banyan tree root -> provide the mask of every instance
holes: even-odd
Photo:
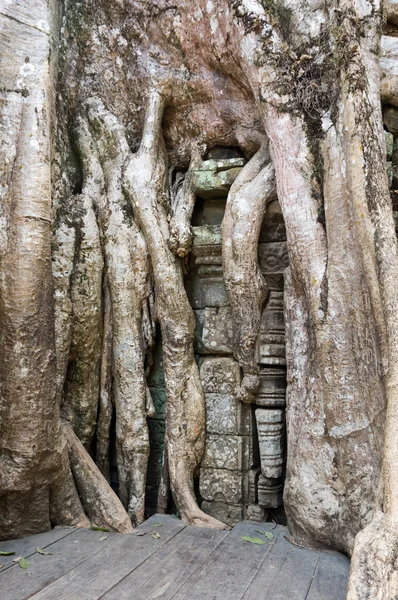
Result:
[[[191,151],[191,159],[188,171],[177,179],[171,190],[172,200],[171,209],[169,247],[176,255],[181,257],[186,256],[191,249],[192,241],[191,220],[196,198],[196,192],[193,180],[193,176],[195,169],[202,163],[201,150],[200,144],[193,144]]]
[[[83,162],[84,175],[92,197],[96,199],[96,208],[101,235],[106,267],[106,277],[108,284],[112,309],[113,331],[112,366],[114,386],[113,391],[116,413],[116,439],[120,497],[133,522],[140,523],[144,518],[146,476],[149,451],[149,439],[146,421],[146,409],[147,397],[144,366],[144,343],[142,337],[142,312],[149,293],[147,252],[145,242],[132,217],[126,209],[126,202],[121,190],[122,172],[126,150],[118,142],[117,122],[108,115],[104,115],[102,104],[94,99],[88,105],[88,114],[79,120],[77,135]],[[109,153],[109,145],[115,146],[116,152]],[[106,451],[104,440],[101,451]]]
[[[99,381],[102,329],[102,290],[103,260],[98,228],[90,192],[83,189],[83,195],[74,199],[79,209],[77,217],[78,241],[74,267],[71,280],[72,322],[71,343],[63,406],[64,417],[73,424],[74,430],[89,452],[95,432],[98,408]]]
[[[66,438],[69,452],[69,459],[75,483],[84,509],[94,526],[103,528],[122,533],[130,533],[133,529],[130,519],[120,501],[107,482],[92,459],[91,458],[69,424],[65,423],[63,426],[63,432]]]
[[[234,353],[243,371],[243,378],[238,393],[238,398],[245,403],[253,402],[259,386],[259,377],[256,356],[256,344],[260,324],[262,307],[268,295],[268,286],[260,271],[257,258],[258,241],[262,222],[268,203],[275,198],[276,192],[274,170],[270,162],[267,143],[263,143],[259,150],[242,170],[231,187],[228,197],[222,227],[222,251],[224,279],[235,328],[234,337]]]
[[[138,152],[131,156],[125,171],[124,190],[131,202],[135,216],[144,234],[152,262],[158,315],[162,332],[164,365],[166,380],[166,438],[171,490],[182,519],[189,524],[208,527],[225,528],[224,524],[202,512],[196,502],[193,481],[194,473],[200,462],[204,449],[205,415],[204,398],[193,350],[195,319],[184,288],[181,264],[169,247],[170,232],[167,217],[168,185],[166,155],[161,129],[161,125],[165,104],[165,98],[162,92],[156,89],[150,92],[141,143]]]

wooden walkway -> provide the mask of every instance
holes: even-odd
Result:
[[[286,527],[248,522],[239,523],[228,533],[201,528],[185,527],[182,522],[170,516],[157,515],[152,517],[130,535],[111,534],[92,530],[57,528],[49,532],[12,541],[0,542],[0,551],[13,551],[16,555],[0,557],[0,600],[22,600],[28,598],[36,600],[190,600],[344,600],[349,568],[349,559],[335,552],[302,549],[294,546],[285,539],[288,534]],[[266,543],[257,545],[241,539],[245,536],[261,538]],[[14,559],[24,557],[28,564],[24,570]],[[261,531],[271,532],[273,539],[268,539]],[[37,548],[50,554],[41,554]]]

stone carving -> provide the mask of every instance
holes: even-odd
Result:
[[[248,478],[247,473],[225,469],[201,468],[200,481],[200,494],[204,500],[211,501],[223,502],[229,505],[239,505],[244,506],[248,495]]]
[[[272,273],[282,273],[288,267],[288,254],[286,242],[272,242],[270,243],[260,243],[258,247],[258,258],[260,268],[263,274]]]
[[[265,365],[286,365],[285,348],[285,332],[284,317],[283,292],[270,291],[269,299],[262,315],[259,338],[259,354],[258,363]]]
[[[244,436],[212,434],[206,433],[206,440],[205,453],[202,462],[202,468],[210,468],[234,470],[245,472],[253,465],[253,438],[250,434]]]
[[[283,485],[281,479],[269,479],[265,477],[261,474],[259,478],[258,487],[258,503],[261,507],[266,508],[276,508],[282,504],[283,490]]]
[[[279,368],[262,368],[259,373],[260,377],[260,386],[257,395],[256,403],[258,406],[269,407],[284,407],[286,403],[286,373],[285,369]]]
[[[201,507],[204,512],[217,519],[227,524],[232,526],[246,518],[245,512],[245,508],[241,505],[234,505],[228,504],[224,502],[213,501],[209,502],[207,501],[203,501]]]
[[[234,359],[225,357],[219,357],[215,358],[204,358],[200,371],[201,378],[203,389],[205,393],[225,393],[234,394],[239,383],[240,379],[240,369],[239,365]]]
[[[235,396],[231,394],[223,394],[205,393],[206,409],[206,432],[210,434],[217,433],[227,435],[250,435],[252,431],[252,415],[250,406],[237,401]]]
[[[231,315],[231,311],[229,307],[219,307],[217,308],[207,308],[195,311],[195,317],[197,322],[196,337],[196,346],[195,351],[201,354],[232,354],[233,350],[233,327]]]
[[[209,160],[202,161],[199,167],[193,171],[193,185],[198,196],[205,199],[226,198],[231,185],[246,162],[245,158],[231,158],[227,159]]]
[[[192,252],[195,257],[195,265],[202,289],[204,306],[207,307],[228,306],[228,301],[223,278],[221,248],[221,231],[220,226],[215,225],[192,227],[193,235],[193,245]]]
[[[283,409],[271,409],[257,408],[255,412],[257,427],[260,453],[261,471],[263,476],[272,479],[276,479],[282,476],[283,472],[284,454],[284,413]]]

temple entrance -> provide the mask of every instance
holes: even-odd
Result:
[[[260,369],[261,384],[254,405],[244,404],[237,399],[236,391],[241,379],[240,367],[233,355],[233,322],[223,279],[221,229],[228,191],[235,178],[246,162],[239,149],[214,148],[194,174],[197,197],[192,221],[193,247],[186,264],[186,287],[196,320],[195,352],[206,400],[206,448],[200,469],[197,490],[203,511],[230,525],[245,519],[264,521],[274,518],[285,523],[282,498],[285,469],[285,417],[286,373],[285,334],[283,308],[283,272],[288,264],[285,227],[279,203],[275,201],[268,206],[259,237],[258,256],[260,268],[269,285],[269,296],[264,307],[258,339],[257,358]],[[154,362],[148,381],[156,411],[154,417],[149,420],[151,448],[147,490],[147,512],[152,515],[158,508],[163,456],[165,388],[161,362],[161,341],[159,336],[154,355]]]

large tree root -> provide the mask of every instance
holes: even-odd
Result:
[[[67,441],[70,462],[75,483],[83,506],[93,525],[99,527],[122,533],[130,533],[133,529],[129,518],[120,501],[107,482],[92,459],[85,450],[83,445],[68,424],[64,424],[63,431]]]
[[[273,166],[269,162],[268,145],[264,142],[256,154],[242,170],[231,187],[228,197],[222,225],[222,251],[224,280],[235,326],[234,353],[243,371],[243,379],[237,393],[240,400],[247,403],[253,402],[259,386],[258,367],[256,357],[256,345],[260,324],[262,307],[268,295],[268,286],[260,271],[257,258],[258,242],[262,222],[268,203],[276,197],[275,179]]]
[[[125,171],[125,191],[131,201],[135,215],[143,231],[152,260],[159,321],[162,329],[163,351],[167,398],[166,407],[166,442],[172,493],[182,519],[189,524],[221,528],[226,526],[201,511],[197,504],[193,487],[193,475],[200,462],[204,448],[205,413],[203,393],[193,351],[195,320],[184,288],[181,264],[169,248],[170,233],[167,218],[167,202],[168,198],[166,153],[161,132],[161,125],[165,102],[162,94],[155,90],[150,92],[141,144],[137,153],[131,157]]]
[[[63,402],[63,413],[65,418],[72,423],[75,432],[89,451],[95,432],[98,408],[100,359],[101,353],[102,323],[102,289],[103,261],[98,228],[93,208],[93,203],[89,189],[87,194],[84,188],[82,196],[75,199],[78,206],[76,220],[77,237],[78,243],[71,283],[72,319],[71,345],[69,355],[69,362]]]
[[[119,478],[119,491],[122,502],[134,522],[139,523],[144,519],[146,477],[149,450],[149,440],[146,419],[147,391],[144,368],[144,348],[142,315],[147,309],[147,298],[150,292],[148,273],[149,269],[145,242],[132,217],[126,209],[126,202],[121,190],[122,170],[125,158],[124,153],[129,149],[121,147],[118,141],[117,121],[104,111],[102,104],[94,99],[88,103],[88,119],[80,119],[78,129],[79,144],[83,158],[84,172],[91,188],[91,196],[98,199],[96,203],[105,259],[107,280],[109,287],[113,324],[113,355],[114,396],[116,419],[117,462]],[[109,153],[109,145],[115,148],[115,152]]]

